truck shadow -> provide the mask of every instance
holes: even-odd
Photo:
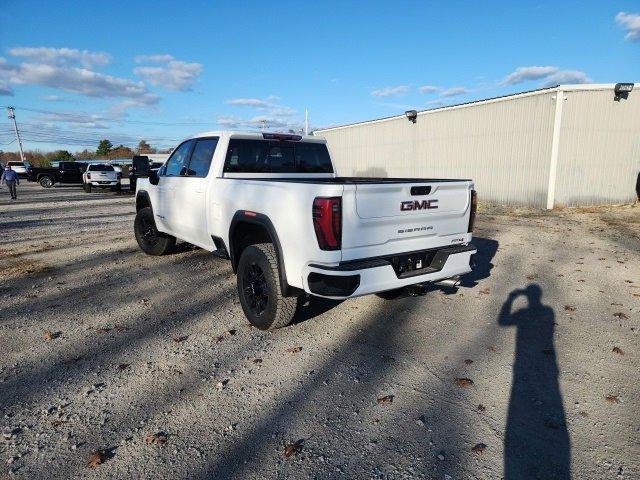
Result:
[[[498,324],[503,327],[514,326],[516,330],[515,359],[513,365],[513,374],[504,443],[504,480],[532,478],[570,479],[570,441],[558,378],[559,373],[553,339],[555,323],[554,309],[541,303],[542,289],[538,284],[530,284],[524,289],[513,290],[503,305],[498,318]],[[512,313],[514,301],[522,295],[526,298],[527,306]]]

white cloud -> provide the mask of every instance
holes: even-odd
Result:
[[[457,96],[469,93],[468,89],[464,87],[452,87],[442,91],[440,94],[441,97],[445,98]]]
[[[105,65],[109,63],[112,58],[107,53],[65,48],[33,47],[17,47],[9,50],[10,55],[18,57],[26,58],[34,62],[50,65],[62,66],[81,65],[87,68],[92,66]]]
[[[19,85],[40,85],[97,98],[128,98],[136,101],[143,105],[151,105],[159,102],[159,97],[148,90],[144,83],[100,73],[84,68],[61,66],[42,63],[30,63],[12,64],[0,57],[0,85],[14,86]]]
[[[172,55],[166,54],[158,54],[156,55],[139,55],[134,58],[135,63],[167,63],[176,59]]]
[[[58,95],[42,95],[44,96],[40,96],[40,99],[44,101],[51,102],[59,102],[64,101],[66,100],[62,97]]]
[[[624,28],[627,32],[625,39],[632,41],[640,41],[640,14],[634,13],[619,12],[615,18],[616,22]]]
[[[15,85],[41,85],[81,94],[91,97],[123,97],[135,99],[146,105],[157,103],[159,99],[157,95],[150,93],[143,83],[99,73],[82,68],[70,68],[41,64],[24,63],[13,68],[8,75],[8,82]]]
[[[265,128],[271,130],[285,130],[292,129],[297,131],[301,127],[300,123],[277,117],[265,115],[261,115],[259,116],[255,116],[249,119],[243,119],[232,116],[222,116],[218,117],[217,122],[221,127],[234,129],[237,128],[248,128],[252,129],[257,128]]]
[[[152,85],[166,88],[170,90],[181,91],[190,91],[199,78],[203,71],[203,65],[199,63],[190,63],[179,60],[168,54],[162,54],[160,55],[140,55],[135,57],[136,63],[151,63],[162,64],[157,66],[142,66],[134,68],[134,73],[148,82]]]
[[[514,85],[528,81],[542,79],[559,71],[558,67],[550,66],[528,66],[524,67],[519,67],[513,72],[506,76],[502,83],[505,85]]]
[[[405,85],[401,85],[394,87],[388,87],[380,89],[375,90],[371,92],[371,95],[377,97],[384,97],[395,96],[407,93],[409,89],[409,87]]]
[[[592,81],[584,72],[577,70],[560,70],[553,74],[546,77],[544,81],[541,86],[546,87],[554,86],[562,84],[579,84],[588,83]]]
[[[427,85],[419,87],[419,90],[421,93],[426,94],[438,92],[440,89],[441,88],[434,86]]]
[[[225,103],[229,105],[255,108],[259,110],[266,110],[271,116],[290,116],[295,114],[296,112],[293,108],[276,103],[275,102],[280,99],[280,97],[274,96],[270,96],[265,99],[249,98],[238,98],[226,100]]]
[[[585,72],[578,70],[562,70],[555,66],[529,66],[525,67],[519,67],[514,71],[505,77],[501,85],[514,85],[529,81],[538,80],[542,80],[539,86],[544,87],[554,86],[560,84],[566,84],[587,83],[591,81]]]

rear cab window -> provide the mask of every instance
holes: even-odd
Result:
[[[109,165],[90,165],[89,167],[89,171],[110,172],[115,171],[113,166]]]
[[[224,168],[224,173],[334,173],[328,150],[326,144],[322,143],[251,139],[232,139],[229,142]]]

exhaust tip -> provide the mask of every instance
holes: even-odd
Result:
[[[439,286],[451,288],[457,287],[460,283],[461,279],[460,276],[456,276],[445,279],[433,283]]]

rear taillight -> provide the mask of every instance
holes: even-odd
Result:
[[[315,232],[320,249],[325,250],[339,250],[341,246],[342,214],[341,216],[341,197],[318,197],[314,199],[312,213]]]
[[[473,231],[475,220],[477,208],[477,193],[475,190],[471,190],[471,202],[469,222],[468,229],[469,234]]]

